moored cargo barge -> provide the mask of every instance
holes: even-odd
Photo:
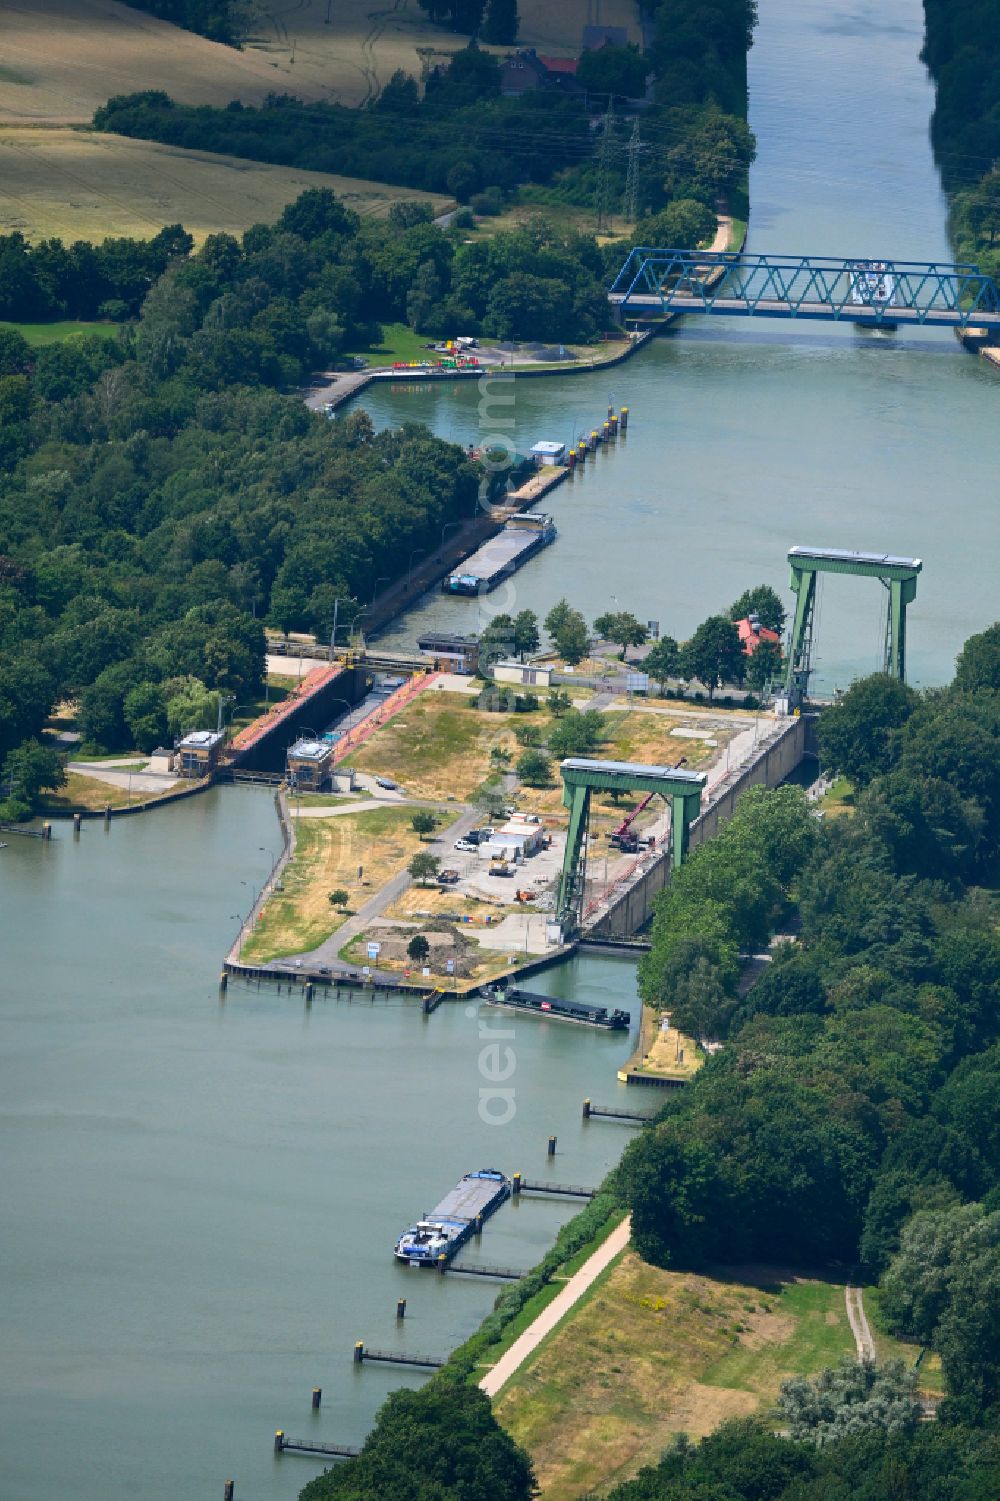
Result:
[[[511,1180],[499,1169],[482,1169],[465,1175],[430,1213],[401,1235],[394,1249],[396,1258],[412,1266],[442,1266],[447,1264],[464,1244],[511,1194]]]
[[[500,533],[485,543],[456,571],[446,576],[442,584],[442,591],[449,594],[474,595],[489,592],[538,551],[556,538],[556,526],[549,515],[525,513],[508,519]]]
[[[555,1019],[612,1031],[628,1031],[631,1024],[630,1012],[617,1008],[604,1007],[571,999],[564,999],[499,984],[480,988],[479,995],[486,1003]]]

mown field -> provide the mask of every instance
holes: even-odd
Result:
[[[360,215],[386,216],[393,202],[416,199],[432,202],[437,213],[452,205],[450,200],[364,180],[253,162],[208,152],[190,151],[155,143],[67,128],[0,127],[0,234],[19,230],[32,240],[47,238],[101,240],[107,236],[152,237],[166,224],[182,223],[198,242],[217,230],[239,233],[255,222],[274,222],[286,205],[309,187],[329,187]]]
[[[599,1282],[574,1314],[553,1333],[503,1391],[494,1406],[501,1422],[531,1453],[546,1501],[574,1501],[592,1492],[600,1494],[655,1460],[678,1431],[699,1438],[726,1419],[770,1410],[786,1376],[813,1373],[856,1351],[847,1319],[843,1284],[766,1268],[740,1269],[712,1278],[654,1268],[629,1251]],[[892,1342],[892,1351],[913,1360],[917,1351]]]

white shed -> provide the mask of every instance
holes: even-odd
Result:
[[[542,440],[533,445],[530,451],[531,456],[537,464],[544,466],[557,466],[566,463],[566,444],[549,440]]]

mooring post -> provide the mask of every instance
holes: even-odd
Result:
[[[623,433],[627,430],[629,415],[629,409],[627,406],[623,406],[620,413],[620,425]]]
[[[512,1179],[512,1196],[516,1198],[520,1195],[522,1184],[522,1174],[519,1172],[515,1172]]]
[[[313,1410],[319,1410],[321,1405],[322,1392],[321,1388],[316,1387],[312,1389],[311,1404]]]
[[[284,1442],[285,1436],[283,1430],[278,1430],[275,1435],[274,1446],[274,1451],[276,1454],[280,1454],[284,1447]]]
[[[548,1139],[547,1154],[550,1157],[554,1157],[556,1153],[556,1145],[557,1139],[555,1135],[551,1135]]]
[[[227,1480],[224,1484],[224,1501],[234,1501],[234,1480]]]
[[[585,1120],[590,1118],[591,1112],[591,1102],[589,1098],[585,1098],[583,1102],[582,1113],[582,1118]]]
[[[224,970],[220,973],[219,982],[219,989],[220,993],[226,993],[228,986],[228,973]]]
[[[42,834],[44,839],[47,840],[51,839],[52,829],[51,823],[45,822],[42,827]]]
[[[355,1364],[362,1364],[364,1359],[364,1345],[362,1341],[357,1341],[354,1346],[353,1359]]]
[[[446,1271],[447,1263],[447,1256],[442,1252],[437,1259],[437,1269],[442,1274]]]
[[[401,1298],[397,1300],[396,1311],[396,1319],[401,1320],[405,1318],[406,1306],[406,1299]]]
[[[106,826],[110,825],[111,815],[111,806],[106,804],[104,812],[104,821]]]
[[[304,989],[305,1002],[307,1006],[311,1006],[313,998],[313,982],[307,982]]]
[[[78,835],[81,831],[82,823],[81,813],[73,813],[73,825],[74,833]]]
[[[476,1216],[474,1224],[474,1232],[477,1237],[481,1237],[483,1230],[483,1217],[481,1213]]]

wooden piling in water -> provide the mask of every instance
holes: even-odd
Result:
[[[224,1484],[224,1501],[234,1501],[234,1482],[231,1480],[227,1480]]]
[[[401,1298],[397,1300],[396,1311],[396,1320],[402,1320],[405,1318],[406,1306],[406,1299]]]
[[[317,1387],[312,1389],[311,1400],[311,1405],[313,1410],[319,1410],[321,1405],[322,1393],[322,1388]]]
[[[589,1098],[585,1098],[583,1102],[582,1113],[582,1117],[584,1120],[589,1119],[591,1112],[591,1102]]]
[[[552,1135],[548,1138],[547,1153],[548,1157],[554,1157],[556,1153],[556,1146],[557,1140],[556,1136]]]

